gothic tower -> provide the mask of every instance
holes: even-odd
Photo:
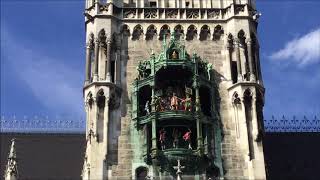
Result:
[[[120,178],[125,179],[167,178],[188,179],[266,179],[263,149],[263,121],[264,89],[261,75],[257,29],[259,14],[256,9],[255,0],[86,0],[85,10],[86,42],[86,73],[83,91],[87,122],[86,131],[87,143],[82,178],[91,180]]]

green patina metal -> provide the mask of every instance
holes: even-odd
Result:
[[[152,51],[150,58],[144,61],[140,61],[137,68],[138,76],[133,83],[132,94],[132,120],[131,135],[134,148],[134,158],[133,162],[137,164],[145,164],[151,166],[156,174],[169,174],[174,175],[173,167],[179,159],[186,166],[185,173],[197,175],[213,172],[222,174],[221,145],[221,124],[218,112],[217,89],[214,79],[212,77],[212,64],[204,61],[194,52],[191,56],[187,53],[183,42],[176,39],[173,32],[169,44],[164,37],[162,51],[158,56]],[[170,143],[174,142],[173,135],[175,131],[193,130],[192,135],[194,139],[189,139],[189,147],[192,142],[193,146],[192,149],[186,147],[173,147],[169,146],[165,148],[165,143],[161,142],[161,147],[158,133],[160,128],[165,129],[172,133],[172,137],[168,134]],[[171,86],[167,88],[164,84],[168,83],[173,84],[185,83],[184,92],[185,98],[180,98],[180,103],[184,102],[184,109],[178,109],[173,102],[175,94],[174,90],[170,91]],[[186,75],[181,81],[174,78],[164,77],[167,71],[172,75],[175,71]],[[168,104],[171,97],[171,105],[169,108],[160,104],[164,101]],[[172,87],[179,90],[182,87]],[[162,92],[167,90],[167,94]],[[176,144],[181,146],[181,142]]]

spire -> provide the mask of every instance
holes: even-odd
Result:
[[[16,180],[18,176],[17,168],[17,164],[15,144],[15,139],[10,140],[12,141],[10,150],[8,158],[8,161],[5,173],[5,180]]]

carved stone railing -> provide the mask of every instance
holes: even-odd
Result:
[[[52,117],[42,116],[24,117],[20,118],[13,116],[1,116],[0,125],[0,132],[2,133],[6,132],[21,133],[85,133],[85,125],[86,127],[85,119],[80,117],[66,117],[60,116]],[[297,119],[295,116],[291,118],[287,118],[283,116],[284,117],[278,118],[273,117],[269,120],[264,120],[264,125],[266,133],[287,132],[320,132],[320,119],[316,116],[310,119],[304,117],[301,119]]]
[[[266,133],[267,132],[315,132],[320,132],[320,122],[319,118],[315,117],[311,119],[308,119],[305,115],[302,119],[298,119],[294,116],[291,118],[287,118],[283,116],[279,119],[275,118],[274,116],[269,120],[264,120],[264,125]]]
[[[29,117],[25,116],[21,118],[20,117],[12,116],[9,117],[1,116],[0,125],[0,132],[3,133],[7,132],[20,133],[85,133],[85,119],[80,117],[62,116],[51,117],[45,116],[37,116]]]

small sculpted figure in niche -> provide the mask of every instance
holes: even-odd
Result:
[[[188,142],[188,149],[191,149],[192,151],[191,142],[191,133],[192,133],[190,129],[190,127],[187,132],[183,135],[183,139],[187,142]]]
[[[174,50],[171,57],[173,58],[171,59],[178,59],[178,52],[177,54],[176,50]]]
[[[150,113],[150,104],[148,100],[145,105],[145,109],[146,115],[149,115]]]
[[[171,107],[171,110],[178,110],[178,96],[177,98],[176,93],[173,93],[172,97],[171,98],[171,105],[170,103]]]
[[[161,149],[164,150],[165,148],[166,133],[166,132],[163,127],[159,132],[159,140],[161,145]]]
[[[173,139],[173,148],[178,148],[179,140],[179,138],[181,134],[178,129],[174,128],[173,131],[172,135]]]

